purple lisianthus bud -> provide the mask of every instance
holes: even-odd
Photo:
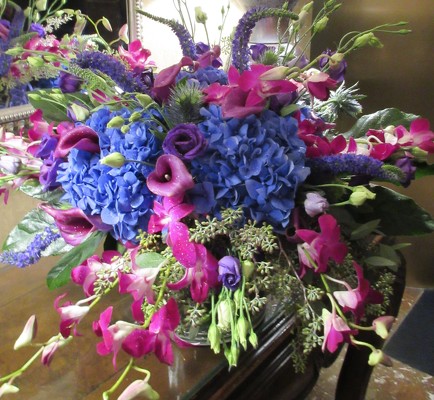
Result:
[[[329,206],[329,204],[327,200],[317,192],[310,192],[306,194],[306,199],[304,203],[305,210],[307,214],[311,217],[313,217],[324,212]]]
[[[61,71],[59,77],[59,86],[62,92],[65,93],[70,93],[77,92],[80,88],[82,81],[81,79],[75,76],[63,71]]]
[[[33,32],[37,33],[39,37],[43,38],[44,37],[46,33],[45,30],[42,25],[41,25],[37,23],[31,23],[29,30],[29,32]]]
[[[327,71],[330,77],[340,83],[345,79],[345,74],[347,66],[347,62],[343,59],[337,58],[338,54],[328,49],[322,53],[331,57],[332,58],[324,57],[320,58],[319,63],[320,70],[324,70],[327,66],[329,67]],[[336,54],[335,57],[332,56]]]
[[[45,159],[49,158],[50,156],[57,146],[58,140],[56,137],[52,136],[47,133],[44,133],[41,138],[41,142],[37,151],[35,154],[35,156],[40,158],[44,160]]]
[[[167,197],[171,197],[182,194],[186,191],[194,187],[194,182],[191,175],[182,161],[176,156],[169,154],[164,154],[157,159],[155,170],[149,174],[147,181],[147,185],[150,191],[157,195]]]
[[[218,265],[219,279],[223,284],[226,287],[231,290],[236,290],[239,285],[241,277],[240,270],[240,262],[237,258],[230,256],[226,256],[219,260]]]
[[[410,185],[411,181],[415,179],[415,176],[416,168],[412,163],[412,159],[408,157],[405,157],[398,159],[395,163],[396,166],[400,168],[405,175],[405,180],[400,183],[405,187],[407,187]]]
[[[207,144],[203,134],[195,124],[187,123],[189,124],[179,124],[169,131],[163,142],[162,146],[165,153],[174,155],[183,160],[191,160],[200,155],[203,154]]]
[[[51,155],[51,156],[43,160],[43,164],[40,171],[39,177],[39,181],[42,185],[45,191],[49,191],[55,189],[61,185],[56,181],[58,168],[64,161],[62,158],[56,158]]]
[[[97,153],[100,151],[98,134],[94,130],[89,127],[81,125],[69,130],[62,134],[60,138],[57,146],[54,153],[54,157],[65,157],[70,151],[73,148],[86,151],[93,153]]]

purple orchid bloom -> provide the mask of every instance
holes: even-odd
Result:
[[[346,342],[350,342],[350,335],[357,334],[357,330],[352,330],[345,322],[341,317],[337,316],[334,307],[331,314],[325,307],[322,311],[322,317],[324,324],[324,339],[322,347],[323,353],[327,349],[330,353],[334,353],[338,348],[341,343]]]
[[[167,197],[171,197],[183,194],[185,191],[194,187],[193,178],[182,161],[177,156],[166,154],[159,157],[156,162],[155,170],[149,174],[147,181],[147,185],[150,191],[157,195]]]
[[[54,307],[61,317],[61,321],[59,331],[64,338],[68,338],[72,332],[74,336],[78,335],[76,327],[85,315],[89,312],[90,308],[89,306],[82,306],[78,304],[73,304],[72,302],[68,301],[59,306],[59,301],[66,296],[66,293],[57,297],[54,302]]]
[[[348,252],[348,248],[344,243],[340,241],[340,229],[335,218],[331,215],[326,214],[319,217],[318,221],[321,230],[321,234],[312,230],[302,229],[296,229],[296,235],[306,243],[298,244],[298,252],[301,268],[300,276],[304,276],[306,268],[311,268],[317,273],[323,273],[327,271],[330,258],[339,264],[343,261]],[[305,253],[309,253],[309,258]]]
[[[93,153],[100,153],[99,139],[98,134],[94,130],[89,127],[81,125],[67,131],[61,135],[57,146],[54,152],[54,157],[65,157],[69,153],[71,149],[75,148],[79,150],[87,151]]]

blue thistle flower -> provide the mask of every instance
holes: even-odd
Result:
[[[42,252],[47,249],[48,246],[60,237],[59,232],[53,231],[51,227],[46,227],[42,234],[36,234],[33,240],[29,245],[25,251],[20,252],[6,251],[0,254],[0,262],[5,264],[14,265],[20,268],[22,268],[36,263],[40,260]]]
[[[202,112],[205,121],[198,125],[208,142],[208,147],[204,155],[193,160],[191,164],[191,172],[198,183],[211,183],[214,188],[217,205],[216,212],[222,208],[234,208],[243,207],[247,217],[259,222],[265,221],[277,229],[282,230],[288,225],[291,211],[294,206],[294,200],[297,188],[305,180],[309,173],[309,169],[305,167],[305,145],[297,136],[297,121],[290,117],[283,118],[268,109],[259,116],[251,115],[243,119],[232,118],[227,120],[222,119],[220,107],[212,105],[207,109],[203,107]]]
[[[107,54],[95,51],[85,51],[78,54],[76,59],[75,59],[70,63],[78,65],[81,68],[87,68],[93,71],[99,71],[105,74],[118,84],[121,89],[127,92],[135,92],[148,93],[149,89],[141,80],[136,78],[133,72],[127,70],[126,66],[119,60]]]

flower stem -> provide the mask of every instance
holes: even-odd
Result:
[[[127,366],[122,373],[118,379],[111,388],[104,392],[103,395],[103,400],[108,400],[110,396],[121,384],[133,366],[134,359],[130,357],[130,360]]]

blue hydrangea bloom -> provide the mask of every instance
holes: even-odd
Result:
[[[213,66],[209,66],[204,68],[200,68],[193,73],[186,71],[181,71],[177,77],[177,81],[182,80],[180,79],[186,78],[189,80],[195,80],[199,82],[200,87],[206,87],[214,83],[219,83],[222,85],[228,85],[228,79],[227,74],[224,70],[212,67]]]
[[[263,111],[260,116],[251,115],[244,119],[222,119],[220,107],[212,105],[208,109],[203,108],[201,113],[205,120],[199,126],[209,143],[205,155],[192,161],[191,171],[197,182],[209,182],[213,185],[218,208],[230,208],[243,207],[247,216],[259,222],[265,221],[280,231],[288,225],[291,211],[294,207],[294,199],[297,188],[306,178],[310,171],[305,165],[305,145],[297,136],[297,121],[290,117],[282,117],[270,110]]]
[[[74,206],[80,208],[88,215],[100,215],[103,222],[113,226],[112,234],[115,238],[124,241],[135,241],[139,229],[146,229],[153,205],[154,196],[148,189],[146,185],[146,178],[153,169],[153,165],[160,154],[161,142],[150,132],[152,122],[147,118],[149,122],[137,121],[131,124],[129,131],[125,134],[117,128],[107,128],[107,124],[114,116],[121,115],[127,119],[131,113],[125,109],[120,111],[112,112],[106,108],[102,108],[91,116],[85,123],[98,133],[101,150],[99,155],[80,150],[73,149],[68,156],[68,162],[62,164],[59,170],[57,180],[62,186],[66,193],[64,199]],[[134,162],[126,162],[121,168],[113,168],[99,163],[100,159],[114,152],[119,152],[128,160],[143,161],[151,165]]]

